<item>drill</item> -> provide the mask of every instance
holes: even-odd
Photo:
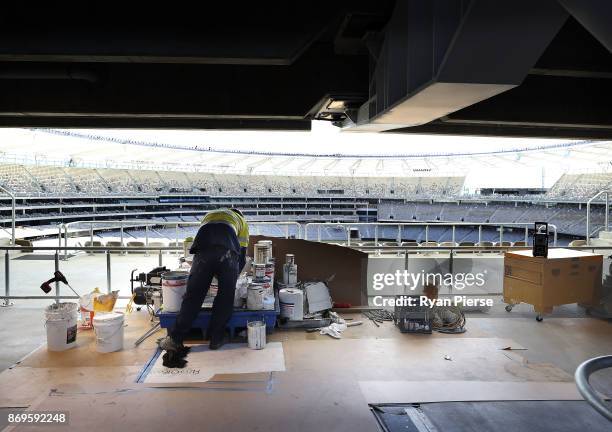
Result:
[[[48,293],[52,290],[51,284],[57,282],[61,282],[69,287],[75,295],[80,296],[70,285],[67,280],[65,276],[59,271],[54,271],[54,277],[45,282],[42,283],[40,287],[46,295]]]

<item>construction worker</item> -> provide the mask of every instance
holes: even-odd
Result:
[[[242,213],[237,209],[224,208],[211,211],[204,217],[190,250],[194,256],[185,294],[174,326],[169,330],[169,335],[159,341],[160,348],[169,352],[187,353],[182,343],[184,336],[190,329],[201,308],[203,302],[214,275],[218,281],[218,291],[213,304],[212,315],[208,329],[209,346],[213,351],[224,344],[225,327],[232,314],[235,290],[237,279],[245,264],[249,236],[248,225]]]

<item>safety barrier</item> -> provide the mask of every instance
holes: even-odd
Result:
[[[321,241],[321,227],[337,227],[345,230],[347,244],[350,246],[355,239],[351,239],[350,232],[350,228],[364,226],[370,226],[374,227],[374,242],[377,246],[379,242],[379,229],[382,227],[397,227],[398,232],[396,241],[401,244],[402,240],[402,229],[405,227],[425,227],[425,242],[429,242],[429,231],[430,227],[452,227],[452,242],[455,242],[455,235],[456,227],[478,227],[478,242],[482,242],[482,231],[483,227],[488,227],[499,228],[499,243],[503,241],[504,228],[512,228],[516,227],[524,229],[524,241],[528,244],[529,234],[529,228],[533,229],[533,223],[489,223],[467,222],[360,222],[358,223],[309,223],[305,225],[304,230],[305,235],[304,239],[309,240],[308,236],[309,228],[315,227],[317,230],[317,241]],[[557,227],[552,224],[548,224],[549,229],[553,234],[553,245],[557,246]]]
[[[163,252],[177,252],[182,251],[182,247],[108,247],[56,246],[27,246],[32,252],[43,251],[54,251],[54,270],[60,271],[61,254],[70,251],[81,251],[93,253],[104,253],[106,258],[106,272],[107,292],[111,293],[112,270],[111,253],[116,252],[156,252],[158,256],[158,265],[163,266]],[[526,247],[514,246],[497,246],[493,247],[471,246],[361,246],[352,248],[365,251],[375,251],[379,253],[404,253],[407,259],[410,252],[448,252],[452,263],[453,257],[456,252],[487,252],[515,250],[524,250]],[[55,296],[14,296],[10,294],[10,252],[19,252],[24,248],[19,246],[0,246],[0,253],[4,251],[5,283],[4,295],[0,297],[0,306],[12,306],[11,300],[46,299],[52,298],[57,302],[64,299],[76,299],[76,296],[62,296],[59,281],[55,285]],[[580,246],[578,247],[568,247],[569,249],[582,250],[589,250],[593,252],[597,250],[604,250],[609,251],[611,247],[599,246]],[[118,297],[126,299],[130,297]]]

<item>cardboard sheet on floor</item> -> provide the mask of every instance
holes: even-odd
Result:
[[[278,342],[267,343],[265,348],[261,350],[254,350],[243,344],[226,344],[221,349],[212,351],[205,345],[197,345],[193,346],[187,358],[188,364],[184,369],[168,368],[164,366],[161,354],[139,381],[149,384],[174,384],[200,382],[207,382],[214,376],[220,374],[236,374],[281,371],[285,371],[285,363],[282,343]]]
[[[369,404],[412,403],[487,401],[529,400],[583,400],[573,382],[502,382],[480,381],[360,381],[359,384],[363,395]]]

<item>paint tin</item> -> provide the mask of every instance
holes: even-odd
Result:
[[[263,281],[265,276],[266,276],[266,267],[268,267],[264,264],[255,264],[254,269],[254,278],[256,282],[261,282]]]
[[[263,309],[264,305],[264,297],[266,293],[266,289],[262,283],[253,283],[248,286],[247,291],[247,309],[252,310],[259,310]]]
[[[258,350],[265,348],[266,342],[266,325],[264,321],[252,321],[247,323],[247,328],[248,344],[249,348]]]

